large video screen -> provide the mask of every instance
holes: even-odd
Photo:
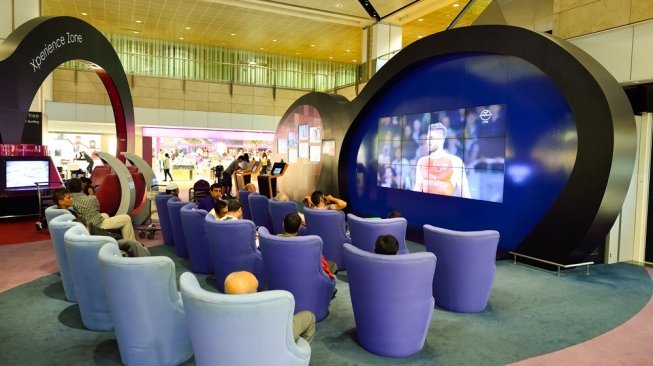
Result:
[[[49,160],[5,160],[5,170],[6,188],[10,188],[29,187],[36,188],[35,183],[38,182],[49,182],[50,178],[49,173]]]
[[[503,194],[506,132],[506,104],[495,104],[399,116],[383,117],[379,119],[377,139],[378,145],[378,169],[377,184],[382,187],[495,202],[503,202]]]

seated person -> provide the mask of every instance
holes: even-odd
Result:
[[[334,210],[343,210],[348,205],[345,201],[335,197],[331,195],[326,196],[320,191],[315,191],[304,198],[304,202],[306,206],[313,209]]]
[[[389,212],[387,218],[398,218],[403,217],[401,213],[398,211],[394,210]]]
[[[242,207],[240,201],[237,199],[230,199],[227,203],[227,214],[220,218],[220,220],[225,220],[242,219]]]
[[[286,237],[292,237],[296,236],[301,226],[302,221],[300,216],[296,213],[289,213],[284,219],[283,227],[285,232],[277,235],[279,236]],[[324,256],[322,254],[321,259],[321,264],[324,271],[330,278],[335,279],[335,274],[338,270],[338,265],[334,262],[325,260]]]
[[[86,196],[82,191],[82,184],[80,178],[71,178],[68,183],[68,188],[72,194],[73,202],[72,204],[77,214],[78,218],[88,225],[94,225],[99,228],[107,230],[114,229],[121,229],[121,234],[123,239],[131,240],[135,240],[135,236],[130,215],[122,214],[111,217],[105,213],[99,213],[99,202],[96,196]]]
[[[227,204],[228,203],[223,200],[220,199],[215,202],[213,209],[210,210],[209,214],[212,214],[216,219],[221,220],[228,212]]]
[[[290,200],[289,199],[288,195],[282,192],[278,192],[276,196],[273,199],[273,200],[282,202],[286,202]]]
[[[93,186],[92,185],[92,181],[90,178],[86,177],[82,177],[78,178],[82,181],[82,192],[87,195],[93,195],[95,194],[95,190]]]
[[[179,188],[177,184],[177,183],[172,182],[166,185],[166,194],[172,195],[176,197],[178,197],[179,193]]]
[[[225,279],[224,287],[226,294],[242,294],[257,293],[258,281],[252,273],[245,271],[231,272]],[[295,341],[300,337],[304,338],[309,344],[311,343],[315,333],[315,317],[313,313],[309,311],[301,311],[293,315],[293,334]]]
[[[256,191],[256,187],[253,183],[249,183],[244,186],[245,190],[251,193],[255,193]]]
[[[117,240],[120,250],[129,257],[138,257],[149,256],[151,255],[148,249],[141,243],[135,240],[122,239],[122,235],[99,228],[93,224],[89,225],[78,218],[76,212],[72,209],[73,201],[71,193],[65,189],[60,189],[53,192],[53,196],[58,208],[69,210],[78,219],[75,219],[87,227],[91,235],[110,236]]]
[[[384,235],[381,235],[376,239],[374,251],[376,254],[393,255],[397,254],[399,248],[399,244],[396,238],[393,235],[388,234]]]
[[[215,205],[220,199],[222,195],[222,190],[220,184],[215,183],[210,186],[210,195],[202,199],[198,204],[198,208],[203,210],[210,211],[215,207]]]

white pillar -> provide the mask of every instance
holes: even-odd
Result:
[[[378,70],[397,52],[402,49],[402,28],[399,26],[381,23],[378,23],[370,27],[364,29],[362,43],[362,61],[371,66],[368,70],[370,76]]]

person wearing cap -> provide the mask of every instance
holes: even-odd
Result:
[[[178,183],[171,182],[166,185],[166,194],[172,195],[176,197],[178,197],[179,193],[179,188],[177,184]]]
[[[422,157],[417,161],[415,184],[412,191],[415,191],[467,198],[471,198],[463,162],[461,158],[448,152],[444,147],[445,140],[447,135],[447,127],[443,124],[438,122],[429,125],[428,134],[428,142],[430,154]]]
[[[226,278],[224,284],[226,294],[232,295],[256,293],[258,286],[258,280],[252,273],[245,271],[231,272]],[[295,341],[300,337],[304,338],[309,344],[312,342],[315,332],[315,325],[316,323],[315,316],[311,311],[304,310],[293,315],[293,334]]]

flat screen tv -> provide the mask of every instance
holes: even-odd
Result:
[[[386,117],[379,118],[377,141],[377,162],[378,166],[377,185],[382,187],[495,202],[503,202],[504,171],[506,136],[506,104],[501,104],[488,105]]]
[[[31,187],[36,188],[35,182],[50,182],[50,170],[49,159],[31,159],[27,160],[19,159],[7,159],[5,162],[5,187],[8,189],[14,188]]]

